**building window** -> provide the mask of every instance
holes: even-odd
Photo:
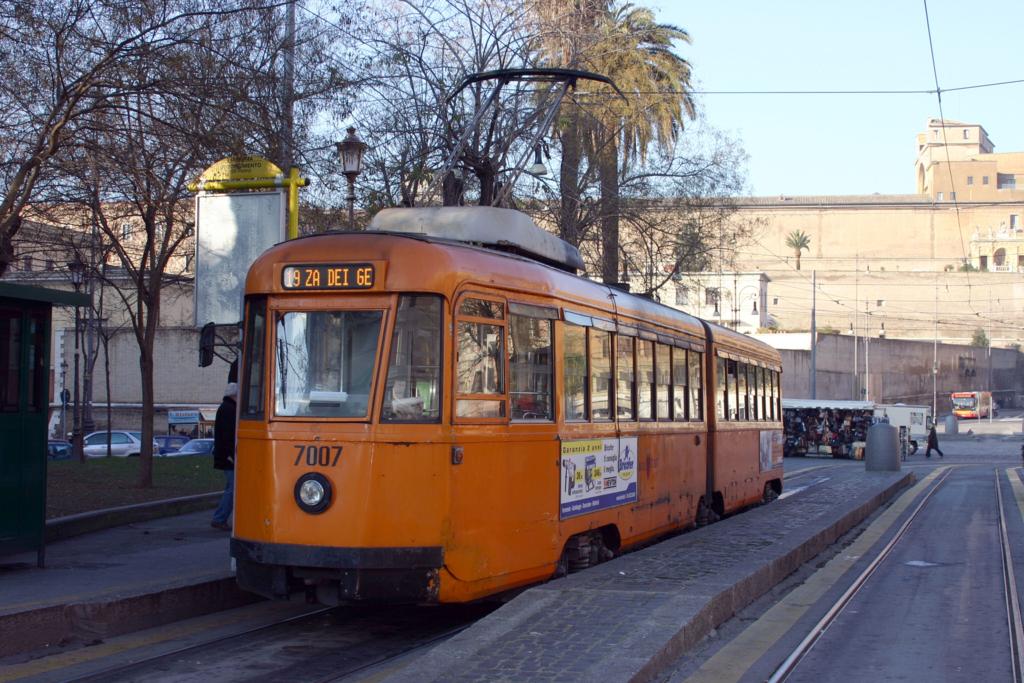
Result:
[[[53,271],[54,269],[54,261],[51,259],[47,259],[45,262],[45,270],[48,271]]]
[[[127,240],[130,238],[132,231],[132,225],[129,223],[123,223],[121,227],[121,240]]]
[[[966,185],[970,186],[974,184],[974,180],[973,176],[968,175],[966,181]]]
[[[1008,189],[1013,190],[1016,186],[1016,179],[1014,174],[997,174],[997,189]]]
[[[943,192],[937,192],[937,201],[943,201],[944,197]]]
[[[964,128],[962,132],[963,136],[963,139],[969,139],[969,129]]]
[[[987,255],[979,255],[979,269],[983,271],[988,271],[988,259]]]
[[[778,305],[779,301],[779,298],[777,297],[773,297],[773,305]]]
[[[956,201],[956,192],[950,192],[950,201]]]
[[[1006,252],[1004,248],[999,248],[994,252],[993,257],[993,264],[997,267],[1001,267],[1005,265],[1006,257]]]
[[[33,260],[32,256],[23,256],[23,271],[29,272],[33,270]]]
[[[988,185],[989,183],[989,175],[988,177],[987,175],[982,177],[982,185]]]
[[[1010,214],[1010,228],[1015,230],[1019,228],[1019,219],[1018,221],[1019,216],[1016,214]]]
[[[705,305],[717,305],[719,300],[719,290],[716,288],[706,288],[705,293]]]
[[[675,284],[675,305],[680,306],[684,306],[688,304],[688,288],[679,284]]]

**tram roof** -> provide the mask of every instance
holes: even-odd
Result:
[[[529,216],[518,211],[504,208],[475,206],[463,207],[389,208],[376,213],[368,229],[385,232],[409,233],[478,245],[528,256],[575,274],[585,267],[577,248],[537,226]]]

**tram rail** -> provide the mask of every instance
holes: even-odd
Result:
[[[769,683],[778,683],[787,680],[828,629],[839,617],[857,594],[861,592],[878,569],[905,537],[907,532],[952,473],[952,469],[944,472],[928,490],[886,545],[880,549],[870,563],[857,577],[768,678]],[[1011,661],[1014,681],[1021,681],[1024,674],[1024,630],[1006,521],[1006,515],[1000,483],[1000,470],[994,471],[994,481],[999,518],[1000,550],[1001,555],[1006,616],[1009,629]]]

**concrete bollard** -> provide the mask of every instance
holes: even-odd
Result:
[[[865,461],[867,471],[900,471],[898,427],[885,423],[879,423],[870,427],[867,434]]]
[[[945,417],[945,434],[958,434],[958,421],[955,415],[952,414]]]

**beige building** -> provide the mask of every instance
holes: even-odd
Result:
[[[754,197],[741,199],[733,219],[755,225],[755,236],[748,244],[738,245],[737,267],[744,272],[764,272],[769,280],[763,310],[768,326],[784,330],[807,330],[810,325],[812,271],[817,271],[817,325],[846,334],[852,328],[878,336],[884,326],[886,336],[967,342],[980,327],[998,346],[1024,342],[1024,284],[1019,276],[1024,269],[1024,153],[994,153],[994,145],[981,125],[931,119],[918,137],[915,163],[917,194],[891,195]],[[796,230],[810,237],[809,249],[802,251],[799,261],[786,239]]]

